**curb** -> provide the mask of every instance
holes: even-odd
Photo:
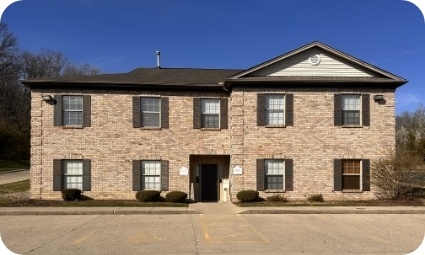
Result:
[[[197,211],[193,210],[157,210],[153,209],[141,210],[113,210],[115,209],[107,210],[90,210],[86,211],[82,210],[41,210],[43,211],[37,210],[32,211],[30,210],[6,210],[2,211],[0,208],[0,216],[13,216],[36,215],[146,215],[150,214],[157,215],[188,214],[201,214]]]
[[[373,209],[367,210],[361,209],[363,210],[248,210],[240,212],[239,214],[425,214],[425,209],[415,210],[400,210],[395,209],[393,210],[375,210]]]

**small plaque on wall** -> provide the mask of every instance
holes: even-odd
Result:
[[[241,175],[243,174],[243,170],[242,167],[238,166],[235,166],[233,169],[233,174],[236,175]]]
[[[189,171],[187,167],[183,167],[181,168],[180,169],[180,175],[188,175],[189,173]]]

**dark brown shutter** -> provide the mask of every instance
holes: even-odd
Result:
[[[169,98],[167,97],[161,97],[161,128],[169,128]]]
[[[342,191],[342,160],[340,159],[334,159],[334,191]]]
[[[294,190],[293,185],[293,159],[285,159],[285,191],[292,191]]]
[[[265,189],[265,160],[263,159],[257,159],[256,163],[257,165],[257,190],[260,191],[264,191]]]
[[[362,97],[362,125],[365,126],[370,126],[370,95],[368,94],[363,94]]]
[[[368,159],[363,159],[362,162],[362,180],[363,191],[370,191],[370,160]]]
[[[134,96],[133,99],[133,128],[137,128],[141,127],[141,101],[140,97]]]
[[[342,124],[342,116],[341,99],[341,95],[339,94],[335,94],[334,97],[334,126],[341,126]]]
[[[139,160],[133,160],[133,191],[140,191],[141,189],[141,161]]]
[[[91,127],[91,96],[85,95],[83,97],[83,127]]]
[[[294,95],[292,94],[286,94],[285,97],[286,97],[285,102],[286,103],[285,108],[285,115],[286,113],[285,120],[285,126],[293,126],[294,124]]]
[[[223,129],[228,129],[228,99],[226,98],[221,98],[220,101],[220,128]]]
[[[196,129],[200,129],[201,127],[201,99],[199,98],[193,98],[193,128]]]
[[[264,126],[265,124],[265,95],[263,94],[257,94],[257,126]]]
[[[61,191],[63,187],[63,179],[62,164],[62,160],[58,159],[54,159],[53,162],[53,191]]]
[[[54,126],[62,126],[63,120],[62,121],[63,116],[62,109],[62,96],[60,95],[54,95],[55,104],[54,105]]]
[[[168,191],[169,189],[169,162],[166,160],[161,160],[161,191]]]
[[[83,161],[83,191],[90,191],[91,189],[91,160],[86,159],[84,160]]]

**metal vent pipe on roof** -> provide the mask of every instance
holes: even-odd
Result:
[[[160,51],[156,51],[157,61],[157,68],[160,69],[161,68],[160,63]]]

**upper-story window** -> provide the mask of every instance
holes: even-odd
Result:
[[[54,118],[54,126],[77,127],[91,127],[91,97],[87,95],[55,95]]]
[[[257,96],[257,126],[275,127],[279,127],[292,126],[294,121],[294,98],[293,94],[266,94],[259,93]]]
[[[160,127],[160,117],[161,113],[160,108],[160,98],[152,98],[149,97],[145,98],[141,98],[141,104],[142,110],[141,108],[142,116],[142,126],[145,127]]]
[[[133,99],[133,127],[142,128],[168,128],[169,124],[168,117],[169,105],[169,101],[168,97],[159,97],[145,96],[141,97],[136,95]]]
[[[284,104],[284,95],[278,94],[274,95],[266,95],[265,100],[265,113],[266,111],[265,117],[266,125],[283,126],[285,122],[284,113],[285,109]]]
[[[81,125],[82,127],[83,121],[83,97],[81,96],[63,96],[63,124],[66,125]]]
[[[193,127],[196,129],[228,129],[228,102],[227,98],[193,98]]]
[[[370,125],[370,94],[334,94],[334,125],[337,126],[355,127],[368,126]]]
[[[220,126],[220,100],[218,99],[201,99],[201,127],[204,128],[219,128]]]
[[[361,96],[359,95],[342,95],[341,100],[342,98],[342,124],[345,125],[360,125],[361,123],[360,119],[361,105]]]

